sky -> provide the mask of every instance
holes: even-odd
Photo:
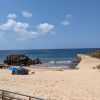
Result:
[[[100,48],[100,0],[0,0],[0,50],[4,50],[23,49],[53,49],[72,48]]]

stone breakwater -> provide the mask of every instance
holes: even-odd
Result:
[[[77,59],[81,61],[80,62],[77,67],[77,68],[84,69],[92,69],[94,67],[98,66],[100,63],[100,59],[94,58],[90,56],[81,54],[77,54]]]

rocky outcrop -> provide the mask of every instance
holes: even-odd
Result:
[[[100,50],[93,52],[89,54],[89,55],[93,57],[98,58],[100,59]]]
[[[27,65],[40,64],[41,62],[38,58],[34,60],[33,60],[25,55],[23,54],[13,54],[15,55],[11,55],[7,56],[5,60],[4,61],[5,64],[12,65],[16,65],[17,66],[22,65],[26,66]]]

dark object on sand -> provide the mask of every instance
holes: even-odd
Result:
[[[90,53],[89,55],[93,57],[98,58],[100,59],[100,50],[98,50],[98,51]]]
[[[29,70],[22,67],[17,68],[16,70],[12,70],[12,75],[28,75]]]
[[[97,65],[96,68],[99,69],[100,69],[100,65]]]
[[[3,69],[4,68],[4,64],[0,64],[0,69]]]
[[[38,58],[35,60],[30,59],[30,58],[23,54],[13,54],[15,55],[11,55],[7,56],[5,60],[4,61],[5,64],[17,66],[24,65],[24,66],[36,64],[40,64],[41,62]]]
[[[31,72],[31,74],[35,74],[35,72]]]
[[[5,69],[11,67],[8,65],[4,64],[0,64],[0,69]]]

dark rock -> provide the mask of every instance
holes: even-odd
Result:
[[[26,66],[27,65],[40,64],[41,62],[38,58],[34,60],[30,59],[30,58],[23,54],[13,54],[15,55],[11,55],[7,56],[5,60],[4,61],[5,64],[12,65],[16,65],[17,66],[22,65]]]

